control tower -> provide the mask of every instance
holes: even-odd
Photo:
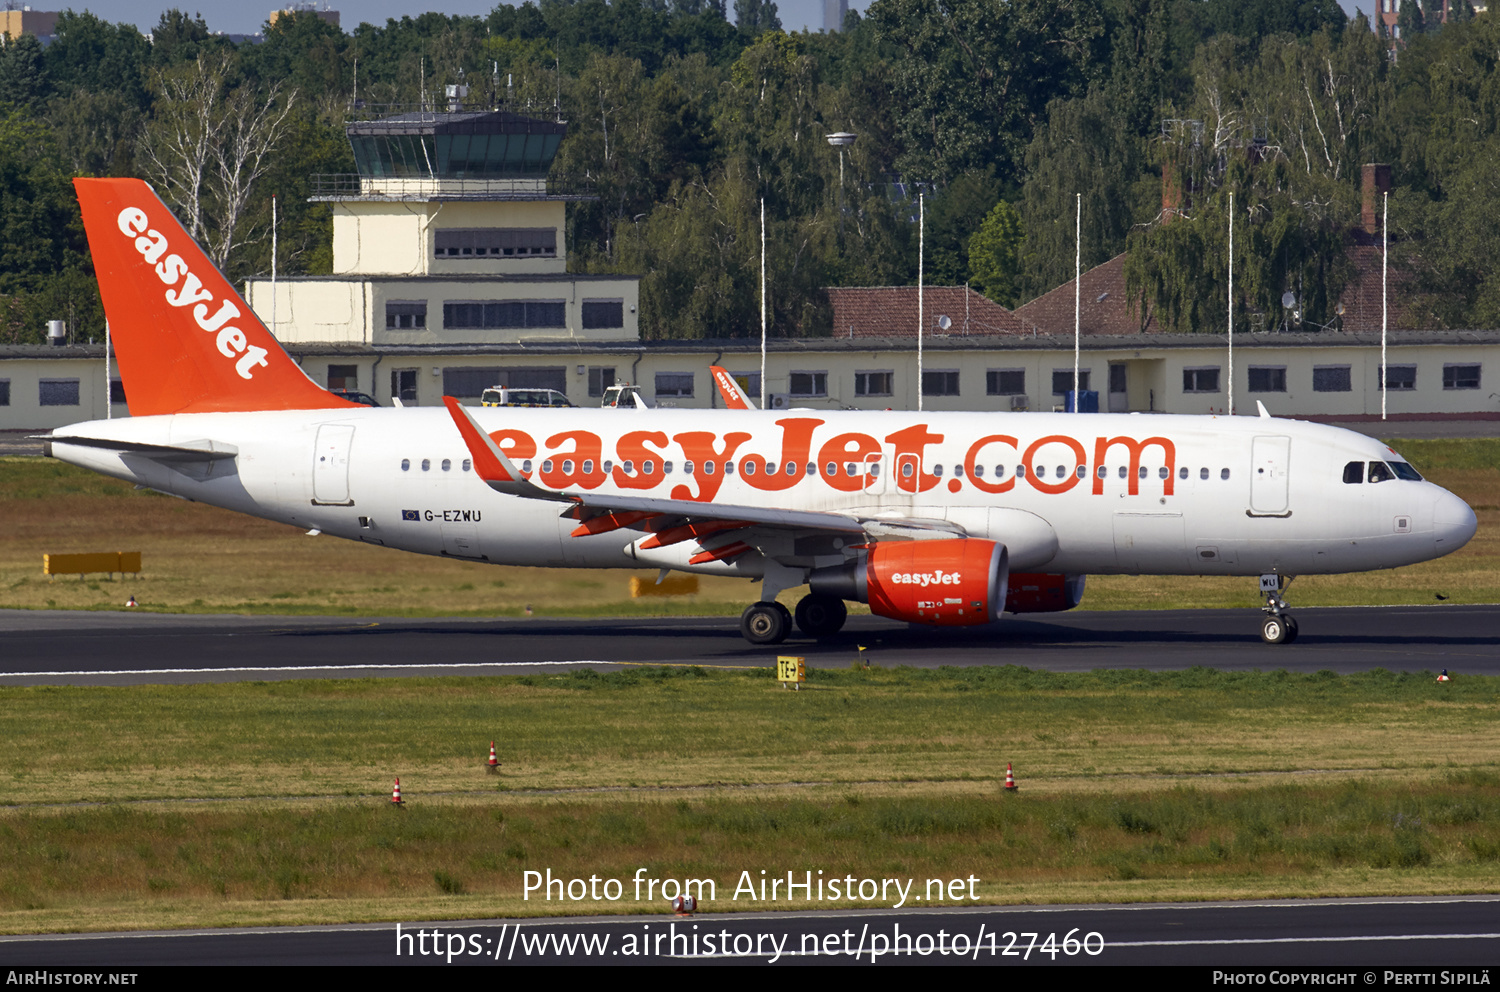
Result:
[[[351,122],[345,127],[358,170],[355,174],[313,176],[311,200],[332,205],[333,274],[277,279],[259,278],[247,282],[247,299],[280,340],[289,344],[332,344],[374,348],[428,346],[439,348],[638,339],[639,276],[570,274],[567,270],[566,204],[594,198],[587,185],[550,174],[568,125],[500,110],[465,111],[451,93],[449,112],[422,110]]]

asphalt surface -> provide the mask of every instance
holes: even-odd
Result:
[[[1500,896],[1103,906],[987,907],[733,914],[702,912],[690,919],[655,916],[508,921],[486,920],[405,923],[364,925],[112,934],[0,937],[0,964],[88,969],[170,965],[454,966],[686,964],[787,965],[830,964],[1056,966],[1341,967],[1357,985],[1393,984],[1386,969],[1445,969],[1491,986],[1500,976],[1500,926]],[[1459,984],[1434,974],[1422,984]]]
[[[1439,604],[1427,607],[1292,608],[1302,630],[1296,644],[1271,646],[1261,642],[1258,610],[1204,610],[1077,612],[1009,618],[991,627],[935,630],[866,616],[852,618],[841,634],[818,641],[795,637],[776,647],[754,647],[741,638],[735,618],[605,619],[367,619],[172,615],[88,612],[0,611],[0,685],[179,683],[303,678],[529,674],[586,666],[605,671],[621,665],[686,664],[733,667],[771,666],[778,654],[800,655],[815,667],[847,667],[857,656],[881,666],[1016,665],[1051,671],[1084,671],[1099,668],[1181,669],[1201,665],[1230,670],[1355,671],[1377,669],[1500,675],[1500,605],[1456,606]]]

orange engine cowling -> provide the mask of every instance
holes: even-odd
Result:
[[[1005,545],[984,539],[964,539],[879,542],[859,561],[814,572],[809,581],[813,592],[868,603],[874,614],[903,621],[948,626],[981,624],[996,620],[1006,600],[1008,557]]]
[[[1008,589],[1005,602],[1005,612],[1018,613],[1060,612],[1074,608],[1081,602],[1086,576],[1081,574],[1013,573],[1009,576]]]

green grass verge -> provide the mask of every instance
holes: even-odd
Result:
[[[0,930],[91,929],[664,909],[664,903],[540,903],[522,898],[523,871],[625,879],[644,866],[653,877],[714,878],[726,909],[763,909],[766,903],[727,899],[741,872],[824,871],[828,877],[979,878],[981,900],[1040,902],[1489,891],[1500,854],[1500,740],[1493,731],[1500,679],[1468,676],[1440,685],[1425,673],[1095,672],[1057,675],[1020,668],[812,670],[806,691],[786,692],[767,669],[732,672],[686,667],[477,679],[371,680],[116,688],[11,688],[0,690],[0,752],[10,806],[0,810],[0,843],[16,856],[0,860]],[[399,774],[408,808],[391,810],[388,789]],[[1002,794],[1006,764],[1015,764],[1022,790]],[[498,775],[482,767],[493,738],[503,761]]]

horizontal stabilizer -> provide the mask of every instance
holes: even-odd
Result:
[[[51,446],[55,444],[64,444],[104,449],[139,455],[164,463],[211,462],[236,457],[239,449],[235,446],[210,440],[189,441],[178,445],[165,445],[101,438],[54,435],[39,436],[46,444],[46,456],[52,457]]]

